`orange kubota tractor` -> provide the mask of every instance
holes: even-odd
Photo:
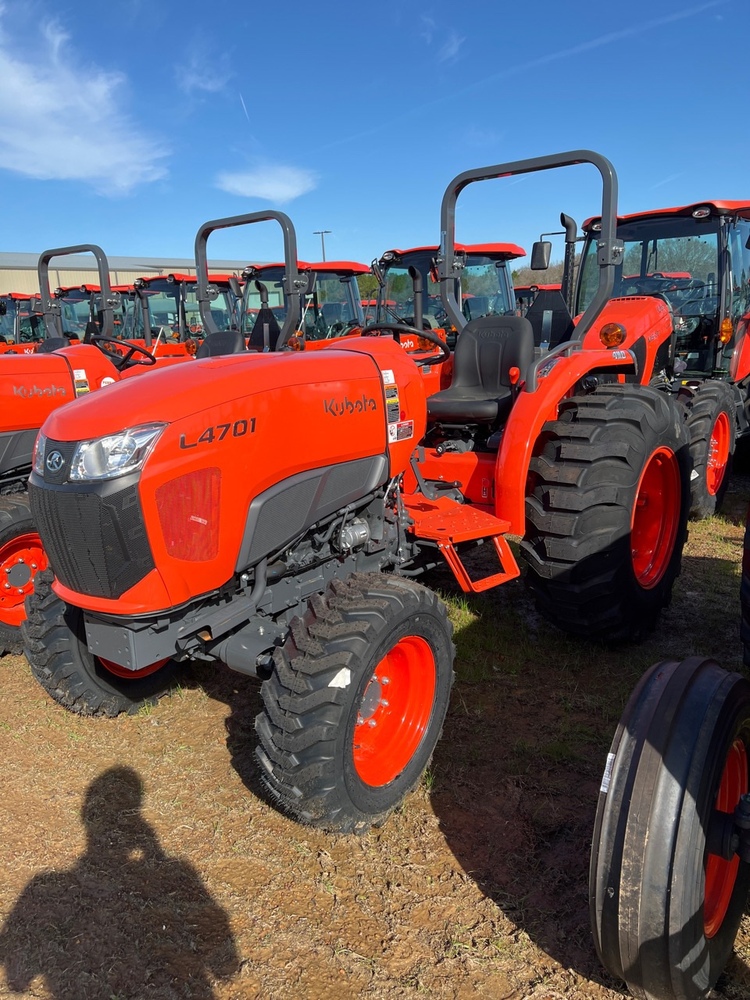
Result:
[[[0,354],[8,353],[13,354],[34,353],[38,342],[42,340],[44,323],[42,314],[40,297],[31,293],[8,292],[0,295]]]
[[[197,302],[197,282],[194,275],[172,273],[167,275],[155,275],[137,278],[134,284],[135,299],[138,307],[130,315],[130,322],[124,325],[119,336],[146,348],[157,357],[195,355],[205,336]],[[216,327],[222,331],[239,326],[238,306],[242,295],[239,280],[232,275],[212,273],[209,277],[211,300],[211,312]]]
[[[615,294],[628,297],[657,296],[665,301],[673,316],[672,366],[681,403],[685,408],[693,467],[691,483],[691,516],[702,519],[718,510],[727,485],[736,441],[750,436],[750,202],[718,200],[631,214],[618,218],[617,237],[623,242],[623,256],[615,276]],[[582,312],[595,294],[600,220],[594,217],[583,224],[585,234],[575,308]]]
[[[0,354],[0,653],[22,651],[20,626],[25,616],[24,600],[32,592],[34,575],[48,563],[30,513],[26,488],[34,440],[46,417],[54,410],[90,392],[148,370],[157,363],[153,356],[140,346],[115,339],[113,316],[119,297],[110,289],[107,260],[100,247],[85,245],[44,251],[39,260],[39,277],[46,336],[36,344],[36,353]],[[49,263],[54,257],[81,252],[92,252],[98,261],[100,285],[96,287],[96,320],[91,317],[76,331],[63,321],[65,307],[64,297],[52,293],[49,284]],[[89,316],[88,295],[82,297],[85,316]],[[81,342],[71,342],[70,334],[80,334]],[[170,364],[168,358],[158,364]]]
[[[356,275],[369,274],[370,269],[366,265],[350,261],[330,261],[314,263],[297,261],[297,270],[308,276],[308,282],[299,304],[299,328],[289,341],[299,349],[316,348],[325,342],[358,332],[365,325]],[[259,265],[250,265],[243,270],[243,291],[242,330],[250,349],[275,349],[279,333],[287,312],[284,284],[285,265],[281,262]]]
[[[599,154],[584,150],[470,170],[452,181],[442,201],[439,274],[443,307],[458,333],[452,386],[428,397],[422,369],[388,334],[405,330],[435,342],[434,364],[452,355],[435,333],[383,322],[313,352],[284,349],[299,324],[299,302],[312,279],[297,269],[296,237],[289,217],[273,211],[208,222],[196,236],[199,304],[207,335],[207,358],[152,375],[147,398],[132,379],[49,415],[36,443],[28,496],[52,569],[38,575],[23,629],[26,655],[38,680],[54,698],[76,713],[107,715],[134,709],[164,692],[182,659],[219,660],[262,681],[263,708],[256,721],[260,774],[274,799],[304,821],[343,831],[358,830],[384,818],[418,780],[440,734],[452,684],[453,644],[445,607],[418,577],[444,558],[464,591],[478,592],[516,578],[520,572],[506,535],[522,535],[539,591],[563,609],[565,628],[603,638],[631,637],[652,622],[670,595],[685,535],[689,475],[683,418],[671,397],[645,384],[672,329],[666,304],[653,298],[611,300],[613,278],[622,250],[615,237],[616,179],[612,164]],[[582,163],[595,164],[603,183],[599,290],[566,344],[535,360],[532,324],[524,317],[491,315],[467,322],[455,292],[455,201],[469,183]],[[205,243],[214,229],[274,219],[284,231],[286,314],[274,351],[247,351],[243,337],[216,331],[210,312]],[[500,564],[479,579],[466,568],[464,549],[486,541]],[[629,345],[642,335],[650,347],[641,366]]]

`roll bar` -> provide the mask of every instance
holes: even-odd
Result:
[[[49,263],[53,258],[81,253],[92,253],[96,259],[101,293],[101,306],[102,322],[101,335],[112,338],[114,334],[114,306],[117,300],[111,288],[109,277],[109,264],[105,253],[99,246],[91,244],[84,244],[46,250],[40,255],[37,267],[43,317],[48,337],[63,337],[61,305],[52,294],[49,279]]]
[[[459,332],[467,323],[456,298],[454,278],[458,268],[455,249],[455,219],[457,198],[461,191],[471,183],[590,162],[598,169],[602,180],[601,232],[597,247],[597,260],[600,270],[597,292],[576,326],[573,339],[580,342],[611,296],[614,287],[615,267],[622,262],[624,244],[616,235],[618,182],[613,165],[607,158],[593,151],[584,149],[503,163],[466,171],[456,176],[447,187],[442,200],[440,228],[441,238],[438,271],[443,306]]]
[[[208,333],[215,333],[218,329],[211,316],[210,303],[216,296],[216,290],[210,285],[208,277],[207,242],[209,235],[216,230],[268,221],[276,221],[282,229],[284,241],[284,257],[285,265],[283,288],[287,307],[285,320],[277,342],[277,350],[284,346],[292,333],[297,329],[301,315],[301,296],[307,292],[309,279],[307,274],[299,272],[297,264],[297,246],[296,233],[291,219],[284,213],[272,209],[214,220],[204,223],[198,231],[195,241],[195,252],[197,283],[197,299],[204,330]]]

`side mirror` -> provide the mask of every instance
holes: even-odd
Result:
[[[536,241],[532,247],[530,267],[533,270],[545,270],[549,267],[551,256],[552,245],[550,241]]]
[[[385,281],[383,273],[379,263],[377,260],[373,260],[371,264],[371,270],[377,281],[379,286],[383,288],[385,284]]]

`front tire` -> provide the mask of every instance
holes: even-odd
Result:
[[[690,453],[692,461],[690,518],[700,520],[717,513],[721,506],[728,485],[735,445],[736,421],[735,393],[727,383],[716,380],[701,383],[687,404],[686,425],[690,441]]]
[[[594,829],[589,880],[591,922],[598,955],[610,973],[626,981],[631,992],[643,1000],[700,1000],[717,980],[730,955],[750,887],[750,867],[735,855],[729,862],[710,850],[717,814],[731,814],[748,785],[750,734],[750,683],[740,675],[724,671],[715,661],[692,657],[681,662],[667,661],[653,666],[634,691],[617,728],[602,781]]]
[[[47,559],[31,515],[28,497],[24,492],[0,497],[0,653],[20,653],[24,650],[20,626],[26,617],[25,600],[33,591],[35,574],[47,568]]]
[[[134,673],[94,656],[87,648],[82,611],[63,602],[52,590],[53,572],[47,569],[36,576],[34,593],[27,602],[28,617],[22,627],[25,654],[35,678],[55,700],[76,714],[113,717],[123,713],[133,714],[146,705],[152,705],[167,692],[179,666],[172,660],[161,661]]]
[[[689,455],[682,414],[666,394],[642,385],[603,385],[592,394],[563,401],[558,419],[545,424],[530,465],[526,502],[527,528],[521,550],[527,564],[526,580],[541,613],[558,628],[583,637],[610,642],[639,639],[652,629],[662,608],[669,603],[673,583],[680,570],[682,551],[686,537],[689,500]]]
[[[274,657],[274,672],[262,687],[264,711],[257,716],[256,728],[260,741],[257,753],[263,782],[275,800],[302,822],[343,833],[360,832],[383,821],[420,779],[439,738],[448,705],[453,676],[454,649],[445,606],[431,591],[409,580],[375,574],[356,574],[344,581],[334,581],[325,597],[313,598],[303,618],[294,618],[288,639]]]

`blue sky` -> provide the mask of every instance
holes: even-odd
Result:
[[[321,259],[320,230],[326,230],[327,259],[369,260],[390,248],[437,242],[441,196],[451,178],[465,169],[587,147],[610,157],[619,175],[621,213],[712,198],[750,198],[750,85],[747,68],[750,45],[750,4],[745,0],[637,0],[615,5],[597,0],[437,3],[343,4],[324,0],[255,5],[138,0],[0,1],[0,250],[34,252],[56,246],[96,242],[113,255],[192,257],[196,229],[210,219],[273,208],[289,213],[297,229],[300,258]],[[560,210],[581,219],[600,210],[600,187],[596,170],[582,166],[515,179],[473,184],[458,201],[457,239],[466,242],[509,240],[528,247],[541,231],[557,230]],[[280,229],[265,224],[216,234],[208,245],[210,257],[275,260],[280,254]]]

